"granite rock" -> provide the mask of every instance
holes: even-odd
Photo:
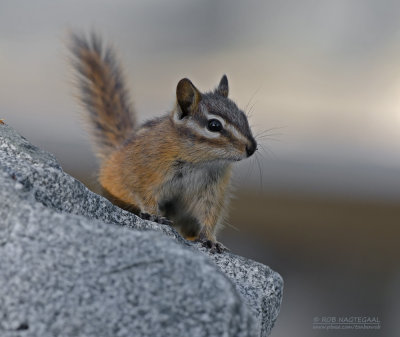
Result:
[[[230,253],[212,254],[206,249],[183,239],[173,228],[143,220],[113,205],[107,200],[91,192],[81,183],[64,172],[52,155],[35,147],[7,125],[0,125],[0,247],[0,336],[197,336],[268,336],[279,313],[283,284],[281,277],[267,266]]]

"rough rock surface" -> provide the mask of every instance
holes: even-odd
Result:
[[[113,205],[105,199],[91,192],[81,183],[65,173],[52,155],[35,147],[8,126],[0,124],[0,336],[193,336],[265,336],[269,334],[279,312],[283,285],[281,277],[267,266],[229,253],[211,254],[204,248],[185,240],[172,228],[143,220]]]

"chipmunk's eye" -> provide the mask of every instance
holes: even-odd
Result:
[[[216,119],[212,119],[208,121],[208,125],[207,126],[208,130],[212,131],[213,132],[218,132],[222,130],[222,125],[220,121]]]

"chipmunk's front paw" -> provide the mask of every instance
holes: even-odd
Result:
[[[142,219],[147,220],[161,224],[166,225],[172,226],[173,222],[168,219],[164,217],[143,212],[140,212],[138,216]]]
[[[203,247],[206,247],[209,251],[210,253],[214,254],[218,253],[219,254],[230,251],[229,250],[229,249],[219,242],[215,242],[211,240],[203,238],[200,238],[194,241],[197,242],[201,243]]]

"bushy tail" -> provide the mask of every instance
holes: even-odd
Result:
[[[133,131],[135,124],[135,116],[129,102],[128,94],[125,88],[123,76],[121,69],[117,63],[112,49],[108,47],[104,48],[99,37],[93,34],[90,39],[75,34],[71,34],[71,42],[69,46],[72,53],[71,62],[77,73],[77,85],[79,89],[79,99],[88,112],[93,137],[97,154],[101,158],[105,158],[117,147],[125,141]]]

